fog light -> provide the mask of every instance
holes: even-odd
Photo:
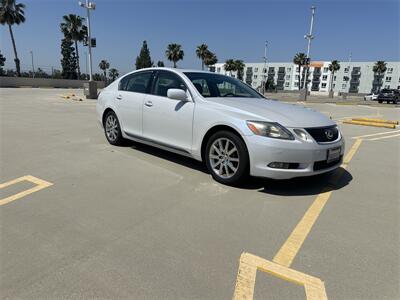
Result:
[[[289,169],[290,163],[280,162],[273,162],[268,165],[268,166],[272,168],[283,169]]]

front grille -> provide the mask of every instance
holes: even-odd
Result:
[[[310,128],[305,128],[306,131],[313,137],[315,141],[319,143],[323,143],[332,142],[337,140],[339,136],[339,132],[336,126],[328,126],[330,127]]]
[[[342,157],[342,155],[336,160],[332,161],[328,163],[327,160],[314,162],[313,170],[316,171],[326,169],[334,166],[342,162],[343,155]]]

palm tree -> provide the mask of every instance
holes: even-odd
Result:
[[[204,70],[205,60],[207,56],[211,52],[208,49],[208,45],[204,44],[202,44],[198,46],[197,45],[196,54],[199,59],[201,59],[202,65],[202,70]]]
[[[298,53],[294,56],[293,61],[293,63],[299,66],[299,76],[300,80],[298,88],[301,89],[303,80],[305,78],[301,78],[304,76],[302,76],[301,67],[307,64],[307,58],[306,54],[302,53]]]
[[[99,62],[99,67],[102,71],[103,69],[104,81],[107,82],[107,69],[109,68],[110,64],[105,60],[101,60],[100,64]]]
[[[181,48],[181,45],[174,43],[167,45],[166,55],[167,59],[173,62],[173,67],[175,68],[178,66],[176,65],[177,61],[182,60],[184,56],[184,52]]]
[[[111,78],[113,82],[119,75],[119,73],[117,69],[113,68],[112,67],[109,71],[109,75]]]
[[[63,17],[64,22],[60,24],[61,31],[67,39],[74,41],[75,45],[75,48],[77,63],[78,78],[80,78],[79,52],[78,51],[78,43],[83,41],[87,35],[87,27],[83,23],[84,18],[73,14],[65,15]]]
[[[378,80],[378,93],[380,92],[381,84],[381,75],[385,72],[387,68],[386,67],[386,63],[383,61],[377,61],[374,66],[373,69],[373,71]]]
[[[244,62],[241,60],[235,60],[235,69],[237,72],[237,77],[239,80],[243,80],[243,74],[245,66]]]
[[[208,51],[205,56],[204,61],[203,61],[206,66],[209,67],[216,64],[218,61],[218,60],[217,56],[213,53],[209,51]]]
[[[165,66],[163,61],[158,61],[157,63],[157,67],[164,67]]]
[[[232,76],[232,72],[236,71],[236,65],[234,60],[233,59],[229,59],[225,61],[224,67],[225,71],[226,71],[230,72],[230,76]]]
[[[25,22],[24,10],[25,5],[21,3],[16,4],[15,0],[0,0],[0,23],[3,25],[8,25],[9,30],[13,46],[14,53],[15,57],[14,62],[15,60],[16,70],[17,76],[21,76],[20,67],[20,61],[18,57],[15,40],[14,35],[12,29],[12,25],[18,25]]]
[[[333,60],[329,66],[328,68],[331,72],[330,87],[330,96],[332,95],[333,97],[333,81],[334,75],[336,71],[340,70],[340,65],[339,61],[335,60]]]

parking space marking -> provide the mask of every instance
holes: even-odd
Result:
[[[320,279],[289,268],[248,253],[242,253],[240,258],[238,274],[233,298],[234,300],[245,299],[249,300],[253,299],[256,276],[257,271],[261,271],[289,282],[304,286],[306,294],[307,300],[327,300],[327,297],[324,284]]]
[[[367,137],[371,137],[380,135],[391,134],[395,133],[400,132],[400,130],[396,130],[394,131],[388,131],[372,134],[365,135],[353,137],[351,138],[355,139],[363,138]]]
[[[37,185],[36,186],[5,198],[1,199],[0,200],[0,206],[4,205],[11,202],[21,198],[38,191],[53,185],[54,184],[30,175],[26,175],[7,182],[3,183],[0,184],[0,189],[5,188],[14,184],[16,184],[23,181],[27,181]]]
[[[396,135],[392,135],[380,137],[376,138],[368,139],[368,141],[374,141],[383,139],[392,138],[399,136],[400,136],[400,134],[394,134]]]
[[[315,223],[332,193],[326,189],[318,195],[275,256],[272,262],[266,260],[248,253],[243,253],[240,260],[238,275],[237,276],[235,290],[233,299],[253,299],[256,275],[257,270],[261,270],[283,279],[289,281],[304,285],[306,292],[307,299],[327,299],[325,288],[323,282],[319,279],[294,270],[289,268]],[[331,178],[330,182],[337,182],[342,176],[349,163],[359,148],[363,140],[357,138],[345,157],[340,170]],[[248,264],[247,260],[254,261]],[[247,256],[250,256],[249,260]]]

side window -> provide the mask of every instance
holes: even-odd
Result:
[[[195,79],[191,81],[193,82],[193,83],[196,88],[203,97],[211,97],[211,94],[206,80],[202,79]]]
[[[177,89],[187,90],[186,86],[181,78],[177,75],[171,72],[159,72],[154,86],[154,94],[160,96],[167,97],[167,91],[172,88]]]
[[[140,73],[128,75],[121,79],[120,86],[119,84],[119,89],[121,90],[140,93],[146,93],[151,79],[152,73],[150,72],[143,72],[141,73]]]

